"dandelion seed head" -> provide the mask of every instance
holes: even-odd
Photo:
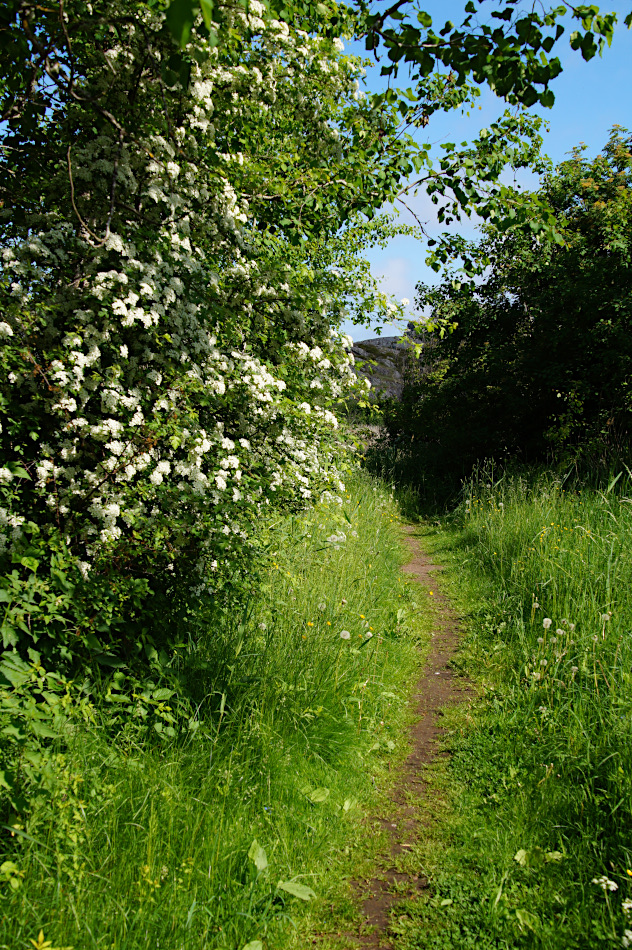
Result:
[[[545,630],[548,630],[551,626],[553,621],[549,618],[544,618],[543,621],[543,626]]]
[[[340,638],[344,640],[348,640],[352,637],[351,636],[350,632],[346,630],[342,630],[340,633]]]

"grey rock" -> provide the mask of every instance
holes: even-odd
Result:
[[[366,378],[370,381],[372,389],[376,394],[399,398],[403,390],[405,369],[410,358],[411,341],[405,338],[395,336],[391,337],[380,337],[355,343],[351,349],[356,360],[356,371],[359,376]]]

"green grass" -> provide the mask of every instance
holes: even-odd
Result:
[[[573,491],[551,475],[474,482],[454,517],[422,528],[424,546],[448,566],[444,583],[466,617],[467,632],[459,664],[473,679],[479,696],[472,705],[447,713],[449,759],[434,766],[434,791],[428,802],[429,818],[434,817],[422,846],[422,861],[432,885],[424,900],[408,902],[400,911],[398,949],[492,947],[576,948],[621,947],[632,924],[625,902],[632,898],[632,485],[623,479],[610,489]]]
[[[81,726],[57,756],[56,774],[29,814],[17,819],[14,837],[4,834],[4,859],[14,862],[14,870],[5,865],[0,924],[0,947],[12,950],[29,946],[41,930],[54,947],[172,950],[215,948],[279,948],[302,946],[308,928],[322,926],[334,907],[340,920],[355,913],[345,881],[362,835],[360,821],[376,797],[375,782],[386,773],[389,756],[399,754],[398,739],[406,714],[408,684],[418,661],[419,628],[414,615],[414,589],[398,570],[404,558],[397,508],[390,494],[373,480],[357,476],[340,506],[331,502],[266,528],[271,554],[258,594],[241,612],[212,630],[183,668],[206,692],[198,730],[186,740],[150,740],[132,724],[110,740],[107,707],[95,710],[94,722]]]

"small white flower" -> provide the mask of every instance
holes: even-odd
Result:
[[[7,338],[13,336],[14,333],[12,328],[7,322],[3,321],[0,324],[0,338]]]
[[[350,632],[346,630],[342,630],[340,633],[340,638],[344,640],[348,640],[352,637],[351,636]]]
[[[628,916],[632,910],[632,899],[627,898],[622,901],[621,907],[624,914]]]
[[[324,602],[322,602],[318,604],[318,610],[323,611],[326,609],[326,603]]]
[[[267,626],[265,622],[261,622],[258,624],[258,628],[262,631],[265,631],[267,628]]]
[[[553,621],[549,618],[544,618],[543,621],[543,626],[545,630],[548,630],[551,626]]]
[[[608,891],[613,892],[618,890],[618,884],[608,878],[604,875],[600,876],[602,877],[592,879],[592,883],[597,885],[601,887],[604,892]]]
[[[632,930],[626,929],[621,939],[622,946],[625,948],[632,946]]]

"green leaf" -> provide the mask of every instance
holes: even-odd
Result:
[[[153,691],[152,696],[153,699],[159,702],[165,701],[169,699],[174,695],[175,691],[171,689],[165,688],[160,688]]]
[[[242,948],[242,950],[263,950],[263,945],[261,941],[257,940],[251,941]]]
[[[5,771],[0,770],[0,787],[2,787],[9,791],[13,791],[13,784]]]
[[[195,0],[172,0],[166,12],[166,22],[176,43],[182,48],[186,45],[189,39],[194,20],[195,11],[199,5]]]
[[[268,863],[266,853],[263,847],[254,839],[251,845],[248,853],[248,857],[254,864],[258,871],[263,871],[268,867]]]
[[[525,927],[531,930],[535,930],[539,923],[537,916],[530,912],[520,909],[516,909],[516,916],[521,927]]]
[[[325,787],[319,787],[310,792],[307,793],[307,797],[309,801],[313,804],[319,804],[323,802],[328,798],[330,794],[330,790]]]
[[[13,462],[9,462],[6,467],[10,470],[13,476],[16,477],[30,479],[31,477],[28,473],[25,468],[18,463]]]
[[[308,901],[316,897],[315,892],[310,888],[294,881],[279,881],[277,885],[277,889],[281,890],[304,901]]]
[[[9,656],[0,663],[0,672],[11,684],[14,688],[18,688],[30,679],[31,668],[18,656]]]
[[[37,720],[33,720],[31,724],[32,731],[41,738],[59,738],[59,733],[42,724],[42,723]]]
[[[209,28],[212,21],[213,20],[214,6],[213,0],[200,0],[200,4],[201,10],[206,27]]]
[[[34,558],[25,556],[21,558],[20,563],[21,565],[34,572],[36,572],[39,565],[39,561]]]

